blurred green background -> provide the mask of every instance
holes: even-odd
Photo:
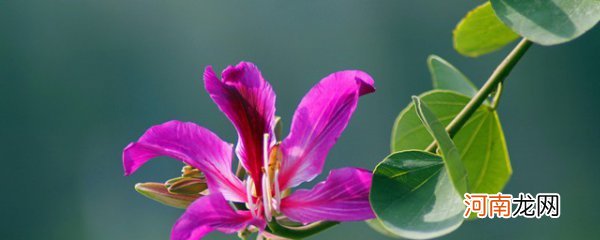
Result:
[[[254,61],[277,92],[277,107],[287,129],[296,105],[309,88],[329,73],[345,69],[363,69],[376,79],[377,93],[363,97],[349,126],[329,155],[325,170],[350,165],[371,168],[388,154],[391,127],[396,116],[410,100],[410,96],[432,88],[425,61],[429,54],[435,53],[453,63],[480,85],[504,56],[508,50],[476,59],[462,57],[452,49],[451,31],[463,15],[481,2],[469,0],[435,1],[431,0],[247,1],[214,0],[208,1],[90,1],[31,1],[0,1],[0,150],[2,187],[0,201],[0,238],[12,240],[29,239],[146,239],[167,239],[172,225],[182,212],[148,200],[133,190],[134,183],[146,181],[163,181],[178,174],[182,164],[164,158],[151,162],[131,177],[123,177],[120,152],[129,142],[137,139],[148,127],[173,119],[192,121],[211,129],[229,142],[237,141],[233,127],[212,102],[201,84],[202,69],[209,64],[220,70],[241,60]],[[553,47],[533,46],[509,78],[499,111],[506,134],[514,172],[504,193],[559,192],[562,196],[562,216],[558,219],[539,219],[480,220],[466,223],[446,239],[574,239],[598,236],[600,209],[597,205],[600,162],[596,154],[600,141],[600,82],[598,76],[600,57],[600,32],[597,28],[573,42]],[[386,239],[362,223],[347,223],[331,229],[311,239]],[[235,237],[212,233],[209,239],[231,239]]]

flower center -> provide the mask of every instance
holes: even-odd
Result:
[[[271,221],[273,209],[278,210],[279,202],[280,204],[281,197],[278,180],[278,175],[281,162],[281,154],[279,150],[279,144],[277,143],[270,149],[269,142],[269,134],[264,134],[263,139],[263,169],[262,184],[263,194],[262,198],[264,211],[266,220]],[[273,190],[275,190],[275,199],[273,199]]]
[[[247,195],[247,206],[253,215],[257,216],[261,209],[267,222],[271,220],[273,216],[273,212],[279,210],[279,205],[281,201],[281,195],[280,186],[278,180],[279,171],[281,164],[282,155],[280,150],[279,143],[274,144],[274,146],[270,147],[269,134],[264,134],[263,139],[263,161],[261,185],[262,189],[262,195],[258,197],[255,184],[249,175],[246,181]]]

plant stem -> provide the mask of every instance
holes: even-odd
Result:
[[[300,227],[287,227],[280,225],[276,220],[272,220],[274,221],[269,222],[266,231],[281,237],[293,239],[302,239],[310,236],[320,232],[338,224],[340,222],[336,222],[324,221],[315,223]]]
[[[506,78],[517,63],[533,43],[524,38],[516,45],[516,46],[498,66],[486,82],[477,93],[450,123],[445,129],[452,138],[455,135],[469,119],[472,115],[481,105],[504,79]],[[427,147],[426,151],[435,152],[438,147],[435,141]]]

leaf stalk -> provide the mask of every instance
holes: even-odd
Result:
[[[445,129],[452,138],[463,126],[489,96],[509,74],[517,63],[531,46],[533,43],[525,38],[524,37],[497,67],[486,82],[476,94],[450,123]],[[435,153],[437,149],[437,145],[434,140],[426,149],[427,151]]]
[[[496,110],[499,104],[499,101],[504,89],[503,84],[503,82],[500,82],[497,87],[496,91],[495,91],[493,99],[491,103],[491,109]]]

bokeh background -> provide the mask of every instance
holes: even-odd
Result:
[[[10,240],[33,239],[146,239],[167,239],[172,225],[182,212],[148,200],[133,190],[135,182],[163,181],[179,174],[181,164],[164,158],[150,163],[133,176],[123,177],[120,152],[129,142],[137,139],[148,127],[173,119],[192,121],[211,129],[229,142],[237,141],[233,127],[212,102],[201,84],[202,69],[209,64],[220,70],[243,59],[255,62],[277,92],[277,110],[287,128],[296,105],[309,88],[329,73],[345,69],[363,69],[376,79],[377,93],[362,98],[349,126],[329,155],[325,170],[350,165],[372,168],[387,155],[392,124],[397,114],[410,100],[410,96],[431,89],[425,59],[433,52],[453,63],[480,85],[509,50],[475,59],[460,56],[452,48],[451,31],[463,15],[482,1],[462,0],[443,1],[425,0],[230,1],[220,0],[201,1],[29,0],[25,1],[0,1],[0,178],[0,238]],[[559,192],[562,196],[562,216],[558,219],[540,219],[480,220],[466,223],[445,239],[574,239],[598,236],[600,164],[596,151],[600,145],[600,82],[598,76],[600,57],[600,32],[597,28],[573,42],[553,47],[533,46],[509,78],[499,111],[507,138],[514,173],[505,193]],[[329,230],[311,239],[387,239],[362,223],[347,223]],[[235,237],[212,233],[209,239],[231,239]]]

